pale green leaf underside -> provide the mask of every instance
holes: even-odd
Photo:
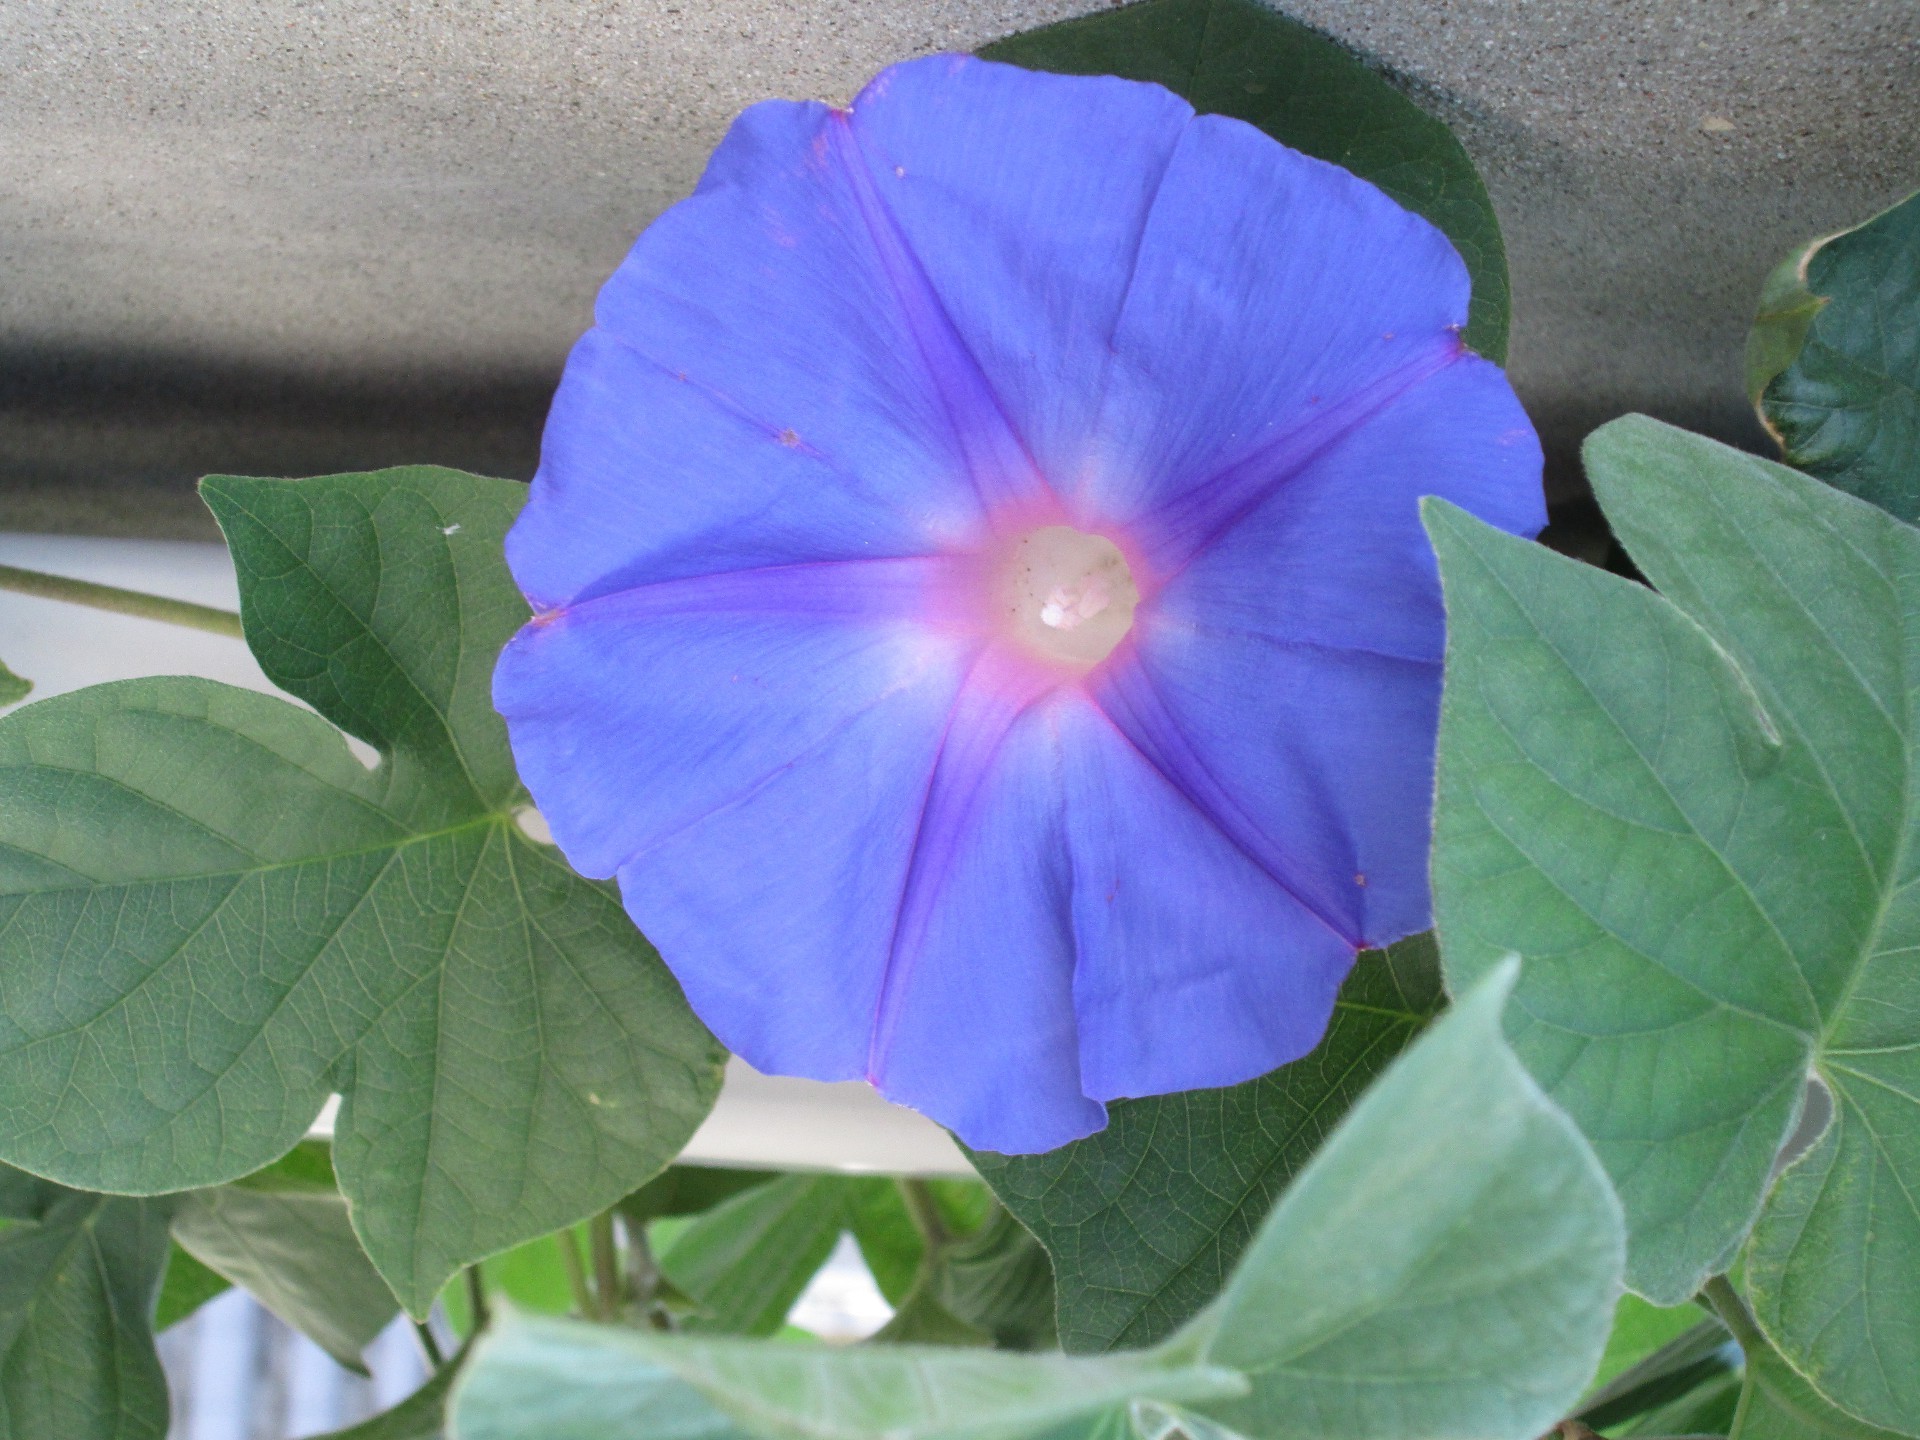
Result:
[[[1792,1124],[1810,1065],[1836,1096],[1836,1119],[1821,1144],[1780,1182],[1758,1224],[1750,1271],[1759,1318],[1782,1350],[1830,1396],[1879,1423],[1920,1429],[1920,912],[1913,880],[1910,701],[1920,629],[1920,535],[1875,509],[1783,468],[1637,417],[1605,428],[1588,443],[1587,466],[1608,519],[1661,595],[1499,534],[1437,503],[1429,516],[1449,601],[1449,671],[1442,723],[1435,865],[1436,910],[1450,975],[1466,982],[1510,951],[1527,958],[1509,1029],[1522,1058],[1588,1134],[1621,1191],[1633,1235],[1628,1277],[1649,1298],[1673,1304],[1728,1263],[1761,1206],[1774,1156]]]

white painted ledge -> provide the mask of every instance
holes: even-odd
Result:
[[[718,1165],[970,1176],[973,1172],[947,1133],[917,1113],[890,1104],[862,1082],[826,1083],[761,1075],[737,1059],[731,1062],[720,1101],[688,1145],[684,1159]],[[92,684],[156,674],[191,674],[276,694],[242,642],[169,625],[0,591],[0,661],[36,685],[28,703]],[[226,608],[237,606],[236,581],[225,549],[213,544],[0,533],[0,562]],[[331,1102],[315,1128],[331,1133]]]

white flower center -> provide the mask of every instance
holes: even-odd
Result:
[[[1015,639],[1045,659],[1083,669],[1105,658],[1130,630],[1138,595],[1123,552],[1108,538],[1062,526],[1047,526],[1024,535],[1013,547],[1001,572],[998,604]]]

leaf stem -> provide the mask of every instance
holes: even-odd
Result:
[[[1760,1330],[1745,1302],[1723,1273],[1710,1277],[1700,1293],[1748,1355],[1770,1348],[1770,1344]]]
[[[465,1291],[469,1310],[470,1334],[476,1335],[488,1327],[491,1321],[490,1306],[486,1296],[484,1283],[479,1264],[467,1266],[464,1272]]]
[[[610,1321],[618,1315],[621,1301],[621,1281],[613,1223],[613,1212],[609,1210],[596,1215],[589,1223],[589,1234],[594,1273],[594,1286],[598,1300],[598,1315],[604,1321]]]
[[[555,1237],[567,1276],[576,1312],[583,1319],[592,1319],[596,1312],[573,1226],[557,1232]]]
[[[429,1325],[422,1321],[414,1321],[414,1328],[422,1349],[434,1370],[442,1369],[446,1362],[444,1355]]]
[[[902,1177],[895,1181],[908,1214],[930,1252],[949,1243],[953,1237],[946,1224],[930,1185],[926,1180],[913,1177]]]
[[[0,565],[0,589],[169,623],[236,638],[244,638],[238,613],[188,602],[7,565]]]

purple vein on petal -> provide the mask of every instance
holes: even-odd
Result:
[[[1215,778],[1179,726],[1137,656],[1106,668],[1087,687],[1094,704],[1115,730],[1194,810],[1325,928],[1358,951],[1365,942],[1347,933],[1342,923],[1326,914],[1289,878],[1287,860],[1280,847]]]
[[[828,123],[831,148],[846,176],[881,267],[897,299],[929,379],[947,417],[958,452],[983,505],[991,508],[1052,499],[1050,489],[975,357],[963,339],[878,190],[848,112],[835,111]]]
[[[956,586],[963,561],[950,556],[926,556],[812,561],[735,570],[643,583],[582,600],[538,616],[541,622],[602,607],[618,607],[623,615],[710,613],[771,614],[867,619],[890,623],[911,621],[924,615],[941,595]]]
[[[1177,574],[1321,454],[1337,445],[1418,385],[1455,363],[1466,352],[1457,335],[1450,333],[1432,343],[1431,348],[1383,374],[1216,472],[1204,482],[1181,490],[1141,519],[1137,533],[1152,537],[1150,559],[1163,581]]]
[[[1017,672],[1009,673],[991,646],[978,653],[954,700],[923,793],[882,976],[868,1056],[867,1078],[876,1085],[882,1080],[900,998],[913,956],[920,949],[943,876],[950,872],[976,799],[1010,730],[1027,708],[1049,688]]]

